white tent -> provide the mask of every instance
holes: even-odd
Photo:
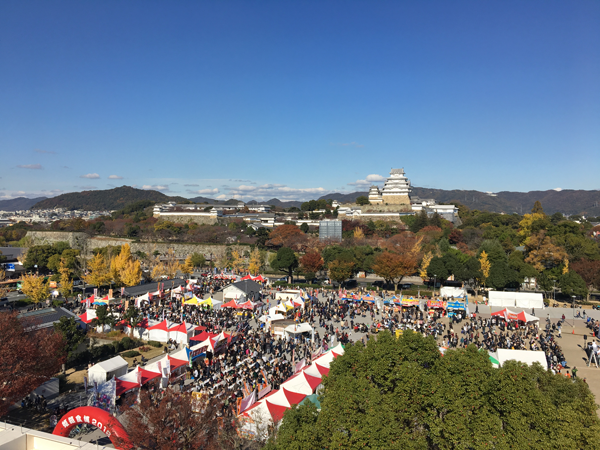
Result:
[[[537,308],[541,309],[544,308],[543,295],[540,293],[518,292],[489,291],[489,306],[513,307],[524,308]]]
[[[298,323],[300,324],[295,324],[287,326],[284,331],[289,334],[298,334],[306,332],[312,332],[313,328],[310,324],[306,323]]]
[[[88,375],[89,383],[97,382],[98,384],[103,383],[110,379],[114,376],[119,377],[125,375],[127,372],[128,364],[121,356],[117,356],[110,359],[96,364],[88,370]]]
[[[465,298],[466,294],[466,290],[464,288],[449,286],[442,286],[440,289],[440,295],[441,297],[452,298],[452,297],[457,298]]]
[[[546,357],[544,351],[515,350],[509,349],[498,349],[497,352],[498,358],[497,358],[501,366],[508,360],[514,360],[531,365],[535,362],[537,362],[541,364],[543,368],[547,369],[548,367]]]

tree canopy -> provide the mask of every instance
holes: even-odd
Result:
[[[387,331],[368,341],[366,347],[360,342],[346,347],[344,355],[335,359],[324,382],[324,390],[320,398],[321,412],[309,403],[286,411],[281,427],[266,449],[411,449],[492,449],[531,448],[542,449],[595,448],[600,437],[600,425],[593,396],[585,382],[555,375],[538,365],[529,366],[513,361],[506,362],[501,369],[493,369],[487,351],[479,351],[473,344],[466,349],[450,350],[442,358],[433,338],[407,331],[397,339]]]

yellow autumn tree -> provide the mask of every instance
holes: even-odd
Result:
[[[422,279],[427,278],[427,267],[428,269],[430,263],[433,258],[433,256],[431,252],[427,252],[429,253],[425,254],[422,260],[419,274]]]
[[[157,263],[152,271],[152,279],[158,279],[166,275],[169,278],[174,278],[181,267],[179,260],[175,254],[173,249],[170,247],[165,255],[161,260],[157,255]]]
[[[112,279],[111,272],[109,264],[103,254],[99,252],[88,262],[88,267],[89,273],[83,277],[88,284],[99,287],[108,284]]]
[[[73,287],[73,283],[71,279],[71,274],[70,270],[67,265],[65,258],[61,258],[59,269],[60,279],[60,287],[59,291],[66,300],[72,292]]]
[[[358,227],[353,230],[353,235],[354,239],[364,239],[365,236],[363,230],[360,228]]]
[[[120,278],[123,285],[128,286],[135,286],[139,284],[142,277],[142,273],[141,264],[139,260],[130,259],[123,268],[120,274]]]
[[[518,234],[524,239],[528,239],[531,235],[535,233],[536,229],[536,222],[547,220],[547,216],[543,213],[536,212],[529,214],[525,214],[522,219],[519,223],[519,228]]]
[[[22,279],[22,288],[23,293],[31,299],[34,303],[38,303],[43,300],[47,299],[49,295],[49,285],[45,282],[44,277],[33,275],[24,275]]]
[[[564,265],[562,271],[563,276],[569,272],[569,262],[568,258],[565,258],[564,261]]]
[[[567,258],[567,252],[560,246],[555,244],[551,238],[543,231],[533,234],[525,241],[525,245],[528,255],[525,259],[525,262],[532,265],[540,273],[548,267],[556,266],[558,265]]]
[[[194,267],[192,259],[192,255],[188,255],[185,260],[184,264],[182,265],[180,270],[183,274],[188,275],[192,273],[194,269]]]
[[[254,248],[250,255],[249,263],[248,267],[251,274],[255,276],[259,273],[263,265],[262,260],[263,262],[262,256],[258,248]]]
[[[245,267],[245,261],[239,251],[236,250],[232,252],[232,266],[234,270],[238,271],[242,271]]]
[[[142,275],[141,267],[141,263],[137,260],[133,258],[129,244],[124,244],[121,249],[120,253],[111,259],[110,270],[112,279],[116,285],[134,286],[139,283]]]
[[[485,285],[485,282],[489,276],[491,267],[491,264],[485,251],[482,251],[479,258],[480,265],[483,278],[483,282]]]

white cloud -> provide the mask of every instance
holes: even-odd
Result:
[[[143,184],[142,189],[149,190],[166,191],[169,191],[169,186],[167,185],[144,185]]]
[[[101,177],[96,173],[88,173],[90,174],[82,175],[81,174],[80,178],[91,179],[98,179]]]
[[[52,190],[28,191],[18,190],[14,191],[10,190],[2,193],[0,193],[0,200],[11,199],[19,197],[33,198],[44,197],[52,197],[64,193],[65,191],[57,189]]]
[[[42,170],[44,168],[39,164],[29,164],[25,165],[17,165],[17,168],[26,169],[38,170]]]
[[[222,194],[216,197],[216,199],[222,200],[220,199],[225,199],[229,198],[224,194]]]
[[[191,194],[201,194],[199,195],[208,194],[215,194],[219,193],[219,189],[217,188],[213,188],[215,189],[210,189],[190,190],[186,191]]]
[[[559,192],[563,190],[562,188],[555,188],[552,190],[558,191]]]
[[[110,179],[123,179],[123,177],[121,176],[115,175],[111,175],[107,178]]]
[[[371,185],[374,183],[378,183],[383,182],[387,179],[386,178],[380,175],[376,174],[371,174],[366,177],[366,179],[361,180],[357,180],[354,182],[347,183],[350,185],[363,188]]]
[[[292,188],[282,184],[263,184],[265,185],[255,186],[241,185],[237,187],[228,188],[228,194],[230,198],[265,200],[273,198],[277,198],[281,200],[299,200],[314,199],[329,193],[330,191],[320,187],[314,188]]]

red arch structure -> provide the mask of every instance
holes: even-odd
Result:
[[[96,407],[87,406],[83,406],[70,411],[61,418],[54,429],[53,434],[61,436],[68,437],[70,432],[75,426],[83,424],[89,424],[95,426],[107,435],[116,449],[125,450],[129,447],[129,438],[127,433],[119,421],[106,411]]]

